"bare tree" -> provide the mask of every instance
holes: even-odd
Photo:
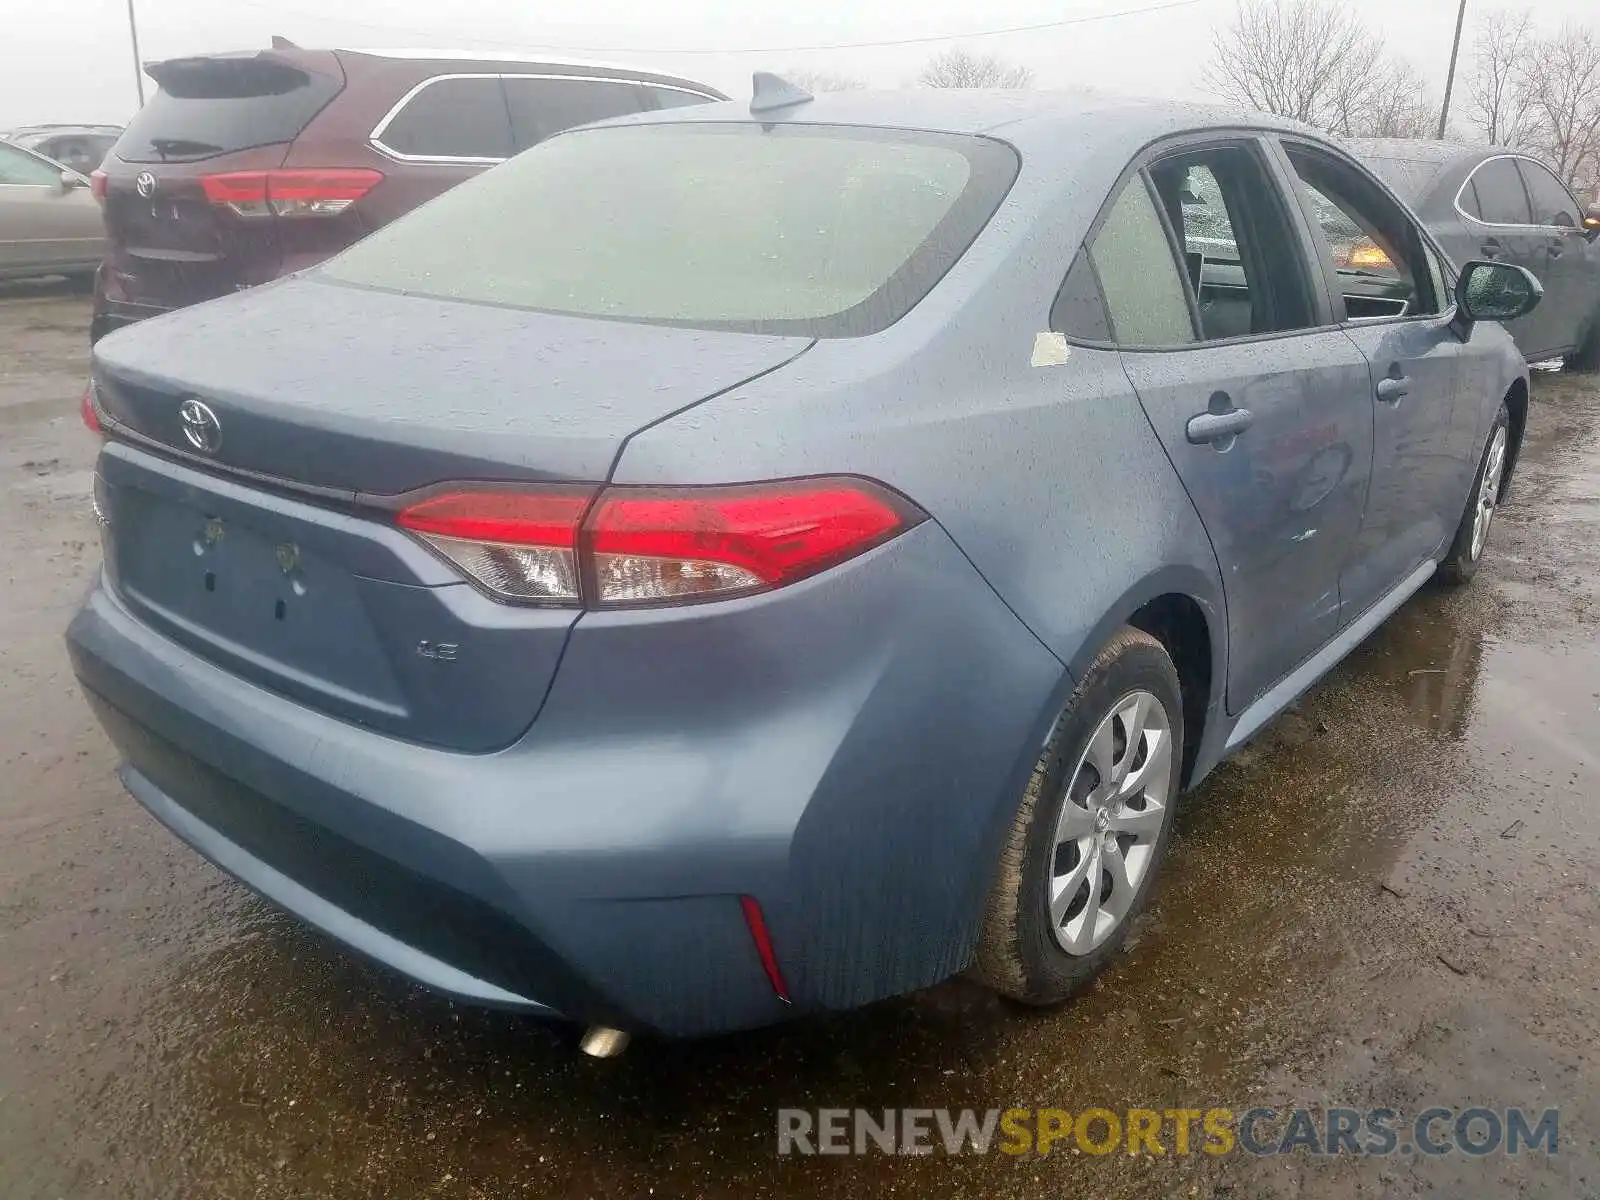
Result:
[[[1600,175],[1600,35],[1592,28],[1569,24],[1553,36],[1538,40],[1523,81],[1533,125],[1529,143],[1539,149],[1567,182],[1579,188],[1591,187]]]
[[[1504,10],[1490,13],[1480,25],[1475,36],[1473,72],[1468,81],[1469,112],[1476,132],[1491,145],[1518,146],[1525,144],[1531,132],[1531,119],[1528,70],[1537,39],[1530,12]]]
[[[919,74],[918,82],[927,87],[963,89],[968,88],[1027,88],[1032,84],[1033,72],[1029,67],[1009,63],[996,56],[975,54],[961,47],[953,47],[931,58]]]
[[[1240,0],[1232,25],[1214,36],[1214,57],[1206,75],[1211,88],[1221,96],[1246,106],[1336,131],[1349,130],[1367,101],[1383,50],[1383,41],[1350,12],[1315,0]]]
[[[1435,137],[1438,107],[1420,73],[1407,62],[1395,60],[1386,64],[1381,72],[1361,89],[1357,104],[1336,132],[1351,137],[1424,139]]]
[[[857,90],[865,88],[867,83],[859,77],[823,69],[793,68],[783,73],[783,77],[794,85],[812,93]]]

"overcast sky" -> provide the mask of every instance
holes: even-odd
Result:
[[[911,81],[929,55],[956,43],[1032,66],[1038,87],[1085,85],[1140,94],[1200,97],[1213,31],[1227,26],[1234,0],[1196,0],[1120,17],[1113,14],[1160,5],[1160,0],[992,0],[984,7],[954,0],[814,0],[808,5],[760,0],[594,0],[545,6],[514,0],[135,0],[143,60],[218,50],[263,47],[274,33],[306,46],[416,48],[517,49],[657,67],[715,84],[732,95],[748,95],[751,70],[798,67],[831,70],[864,78],[871,86],[897,87]],[[0,127],[43,121],[124,122],[137,106],[124,0],[9,0],[0,43]],[[1345,0],[1349,6],[1442,91],[1458,0]],[[1542,25],[1592,15],[1596,0],[1539,0],[1531,6]],[[979,31],[1089,17],[1104,19],[980,38]],[[800,48],[947,37],[952,40],[838,49]],[[1496,5],[1470,0],[1466,49],[1470,50],[1472,17]]]

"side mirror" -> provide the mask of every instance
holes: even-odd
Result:
[[[74,189],[88,186],[88,181],[74,170],[64,169],[59,173],[59,186],[63,194]]]
[[[1525,268],[1504,262],[1474,261],[1468,263],[1461,272],[1456,292],[1458,310],[1457,321],[1463,334],[1470,331],[1471,325],[1480,320],[1507,322],[1528,314],[1538,305],[1543,296],[1543,287],[1535,276]]]

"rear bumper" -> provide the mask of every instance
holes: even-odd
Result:
[[[90,327],[91,346],[109,333],[149,317],[161,315],[172,310],[164,306],[123,300],[111,300],[104,295],[100,285],[100,279],[104,271],[104,266],[96,277],[96,291]]]
[[[852,563],[774,595],[677,610],[589,614],[579,621],[540,718],[517,744],[496,754],[462,754],[404,742],[328,717],[231,675],[143,625],[103,585],[92,592],[67,632],[74,668],[125,761],[122,777],[137,800],[212,861],[339,941],[425,984],[469,1001],[686,1036],[756,1026],[805,1010],[848,1007],[938,981],[966,965],[1001,839],[1064,678],[1062,670],[931,522]],[[786,1007],[769,986],[738,905],[741,894],[761,901],[793,1002]]]

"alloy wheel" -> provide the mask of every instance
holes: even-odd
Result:
[[[1099,723],[1069,780],[1056,829],[1054,856],[1047,883],[1050,920],[1058,945],[1071,956],[1086,956],[1107,941],[1127,916],[1144,880],[1154,864],[1157,845],[1175,789],[1176,769],[1171,720],[1162,702],[1150,692],[1139,689],[1116,702]]]
[[[1477,500],[1472,533],[1471,556],[1474,561],[1481,556],[1495,513],[1504,467],[1507,444],[1507,429],[1502,425],[1497,427],[1486,454],[1485,464]]]

